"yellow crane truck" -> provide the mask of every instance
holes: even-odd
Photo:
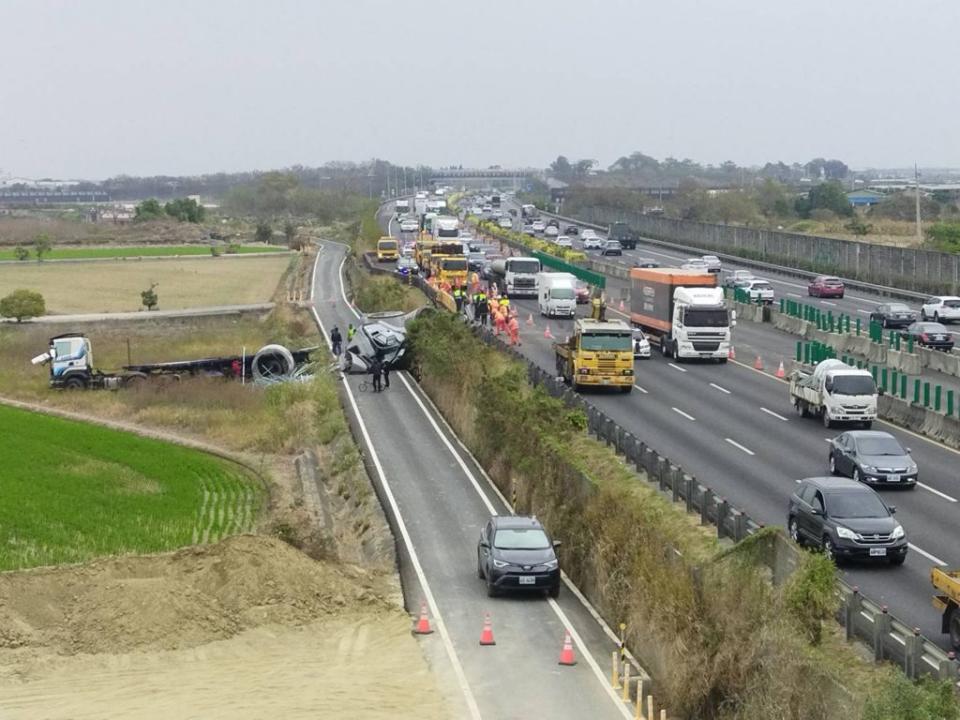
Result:
[[[436,277],[439,284],[447,283],[452,287],[459,285],[463,287],[467,286],[468,264],[462,241],[454,242],[436,242],[432,248],[429,262],[432,276]]]
[[[942,570],[934,566],[930,572],[932,585],[938,592],[933,598],[933,605],[942,615],[942,623],[941,632],[949,634],[952,647],[960,652],[960,570]]]
[[[566,342],[554,343],[557,374],[578,391],[587,387],[617,387],[624,393],[631,393],[634,383],[634,360],[632,348],[632,331],[630,326],[622,320],[612,320],[602,321],[584,318],[576,320],[573,333]]]

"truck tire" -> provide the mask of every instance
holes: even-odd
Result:
[[[864,421],[862,424],[863,429],[868,430],[872,429],[872,421]]]
[[[808,410],[805,402],[801,399],[797,398],[794,402],[794,406],[797,414],[799,417],[804,418],[808,416]]]
[[[824,428],[831,429],[834,423],[830,420],[828,410],[824,407],[821,414],[823,424]]]
[[[960,650],[960,609],[953,605],[949,611],[949,614],[946,623],[948,628],[951,645],[956,650]]]
[[[82,377],[74,375],[67,378],[64,383],[64,388],[68,390],[74,390],[85,389],[87,385],[86,381]]]
[[[621,393],[627,394],[631,393],[633,389],[633,385],[631,383],[631,385],[620,387]]]

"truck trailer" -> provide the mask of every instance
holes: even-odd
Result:
[[[715,274],[686,271],[675,268],[632,268],[631,273],[631,322],[643,329],[651,341],[658,344],[663,355],[677,360],[703,358],[725,363],[729,356],[731,326],[736,319],[726,306],[723,290],[717,287]]]

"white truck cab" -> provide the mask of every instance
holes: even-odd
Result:
[[[835,422],[860,423],[868,429],[877,416],[878,389],[870,372],[850,366],[837,359],[826,359],[817,364],[812,372],[796,371],[791,374],[789,388],[791,399],[798,414],[802,417],[813,415],[820,417],[825,427],[832,427]]]
[[[729,355],[730,337],[730,328],[734,321],[726,307],[723,290],[717,287],[675,287],[673,300],[672,337],[677,358],[710,358],[725,362]]]
[[[538,276],[538,308],[541,315],[549,317],[574,317],[576,310],[576,277],[570,273],[540,272]]]

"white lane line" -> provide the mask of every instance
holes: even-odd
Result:
[[[744,446],[729,438],[725,438],[725,441],[749,455],[754,457],[755,453]]]
[[[677,365],[673,363],[668,363],[668,366],[680,372],[686,373],[688,371],[684,368],[680,367]]]
[[[670,408],[678,414],[687,419],[691,421],[695,421],[695,418],[687,413],[675,407]]]
[[[760,410],[765,413],[780,420],[784,422],[789,422],[788,418],[785,417],[764,407],[761,407]]]
[[[917,481],[917,486],[926,490],[949,501],[955,503],[959,501],[955,498],[931,487],[924,483]]]
[[[871,313],[867,310],[865,310],[861,308],[857,308],[856,311],[860,313],[869,315]]]
[[[794,293],[788,292],[787,295],[791,297],[799,298],[803,297],[802,296],[796,293]]]
[[[452,641],[421,564],[374,445],[371,439],[349,383],[344,382],[345,391],[356,416],[360,430],[388,502],[424,595],[424,599],[430,609],[435,624],[465,699],[472,720],[481,720],[481,714]],[[310,309],[328,345],[331,343],[314,304]],[[318,253],[313,272],[314,279],[320,254]],[[313,301],[315,284],[311,289],[311,301]]]
[[[948,564],[946,562],[931,554],[923,550],[917,546],[913,544],[908,542],[908,546],[909,548],[925,557],[929,560],[938,565],[942,567],[946,566]]]
[[[642,393],[644,394],[648,394],[648,391],[642,387],[638,385],[634,384],[634,387]]]
[[[835,307],[837,306],[837,304],[829,301],[821,300],[820,303],[824,305]]]
[[[829,443],[833,442],[832,441],[832,439],[830,438],[824,438],[825,441]]]
[[[709,385],[714,388],[724,393],[729,395],[732,394],[731,391],[714,383],[710,382]]]

